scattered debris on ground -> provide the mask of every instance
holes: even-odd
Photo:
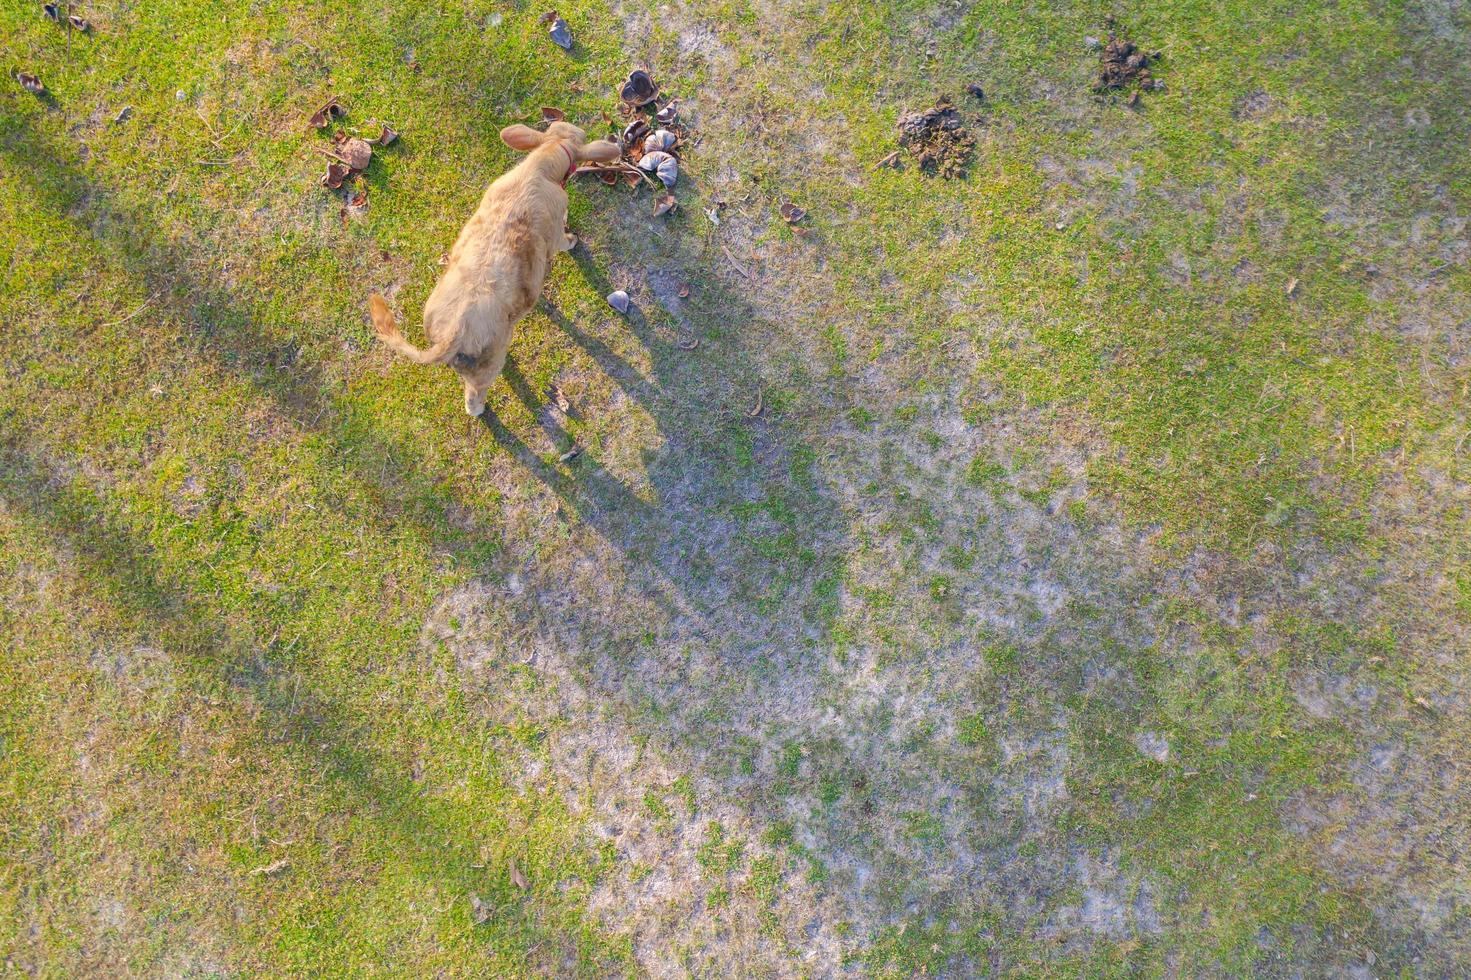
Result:
[[[1132,42],[1124,40],[1111,33],[1100,55],[1101,68],[1093,87],[1095,92],[1126,88],[1137,82],[1139,91],[1148,91],[1163,88],[1163,84],[1154,78],[1150,67],[1161,57],[1160,51],[1147,55]],[[1131,94],[1130,103],[1137,104],[1137,99]]]
[[[800,237],[806,237],[810,230],[800,224],[807,216],[806,210],[789,201],[782,201],[779,207],[779,214],[793,233]]]
[[[660,87],[646,68],[631,71],[618,90],[618,112],[626,121],[620,130],[614,117],[604,111],[603,118],[613,130],[607,138],[620,145],[622,158],[612,163],[583,165],[575,173],[595,173],[606,186],[617,186],[621,181],[636,191],[646,181],[662,192],[654,201],[653,215],[657,218],[677,211],[677,201],[671,193],[678,180],[682,147],[689,141],[688,131],[678,120],[678,99],[670,99],[660,105]]]
[[[41,82],[38,77],[32,74],[19,71],[15,73],[15,78],[26,91],[32,94],[39,95],[46,93],[45,87]]]
[[[368,195],[367,186],[359,182],[360,177],[370,164],[374,146],[385,147],[397,141],[400,135],[388,125],[376,122],[377,135],[371,138],[352,135],[340,128],[332,134],[330,147],[316,146],[312,148],[330,158],[319,184],[331,190],[340,190],[346,184],[353,185],[345,196],[344,214],[348,208],[358,213],[367,207]],[[336,97],[331,97],[307,121],[312,128],[319,129],[346,117],[348,111]],[[372,131],[374,124],[369,124],[368,132]]]
[[[572,38],[568,24],[554,9],[541,16],[541,22],[548,26],[548,32],[553,42],[564,50],[570,50],[572,46]]]
[[[967,165],[975,147],[975,140],[964,127],[960,114],[947,97],[942,97],[934,107],[919,112],[907,113],[900,117],[898,124],[900,145],[915,157],[923,171],[946,178],[965,178]]]

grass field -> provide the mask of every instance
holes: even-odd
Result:
[[[0,315],[0,947],[7,971],[43,975],[835,976],[1463,976],[1471,968],[1471,9],[1462,2],[964,3],[561,4],[577,44],[555,48],[535,7],[498,3],[76,3],[92,29],[70,32],[19,0],[0,9]],[[577,250],[557,258],[540,307],[522,322],[485,422],[467,420],[453,376],[398,360],[371,339],[366,296],[388,294],[412,339],[444,254],[488,181],[515,162],[495,133],[554,105],[599,136],[623,75],[647,64],[691,128],[673,215],[652,218],[652,196],[578,177],[570,196]],[[875,166],[897,146],[897,118],[951,95],[977,143],[964,180]],[[374,154],[360,207],[318,185],[326,140],[305,119],[334,94],[353,133],[388,121],[403,137]],[[1161,92],[1092,92],[1108,15],[1158,61]],[[777,215],[789,199],[810,213],[796,232]],[[602,301],[616,287],[634,297],[627,317]],[[26,93],[13,72],[35,72],[47,93]]]

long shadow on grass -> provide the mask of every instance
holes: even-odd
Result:
[[[458,896],[476,892],[497,909],[495,928],[504,943],[514,945],[521,935],[549,942],[557,948],[552,958],[536,957],[538,945],[527,939],[524,955],[533,962],[566,969],[572,956],[591,975],[604,975],[609,966],[586,960],[587,950],[546,922],[544,909],[524,900],[504,874],[487,874],[477,841],[396,766],[361,745],[362,719],[314,693],[298,671],[284,667],[256,636],[240,635],[226,626],[230,614],[180,581],[164,576],[150,546],[111,512],[116,508],[102,488],[76,485],[78,478],[29,448],[8,424],[0,424],[0,500],[46,531],[59,552],[78,556],[77,570],[117,607],[145,618],[152,641],[165,648],[179,672],[196,676],[207,690],[230,689],[261,710],[252,737],[261,744],[279,747],[295,761],[303,782],[314,783],[324,777],[344,801],[343,810],[383,831],[386,845],[421,877]]]
[[[760,371],[736,342],[690,354],[659,338],[652,318],[635,309],[624,323],[650,351],[655,376],[643,381],[604,344],[549,305],[548,312],[652,417],[665,441],[648,468],[654,501],[645,501],[587,451],[566,468],[554,467],[501,421],[488,415],[485,422],[493,438],[628,561],[650,595],[667,604],[671,616],[713,616],[726,623],[743,606],[762,600],[743,625],[760,631],[779,592],[797,585],[814,570],[793,568],[793,561],[811,553],[810,543],[836,535],[838,524],[810,476],[798,487],[787,472],[794,452],[780,421],[747,418],[731,406],[735,384],[755,385]],[[299,363],[294,341],[262,332],[257,311],[193,272],[187,255],[204,250],[191,241],[162,241],[150,216],[128,209],[106,188],[87,180],[42,138],[20,129],[0,143],[19,175],[44,174],[34,185],[39,197],[71,216],[153,293],[155,309],[187,323],[193,348],[252,385],[299,428],[325,435],[388,515],[410,518],[437,548],[455,550],[501,544],[501,528],[485,520],[445,521],[446,483],[407,445],[331,394],[334,385],[317,365]],[[513,364],[505,379],[557,446],[571,442]],[[599,294],[609,288],[608,276],[583,246],[575,257],[581,273]],[[742,303],[714,290],[704,301],[741,320]],[[471,509],[451,494],[448,506]]]
[[[780,417],[746,413],[763,368],[742,346],[749,341],[707,343],[698,352],[683,351],[656,328],[667,321],[657,308],[626,321],[636,339],[647,348],[654,370],[642,378],[594,329],[549,306],[549,316],[655,420],[661,443],[646,456],[650,499],[634,491],[590,451],[566,466],[550,462],[529,446],[527,438],[495,417],[484,420],[489,435],[534,478],[561,499],[609,548],[594,547],[586,556],[604,567],[621,564],[624,575],[600,607],[579,606],[580,598],[559,593],[553,572],[534,577],[549,589],[525,613],[589,652],[582,677],[601,695],[621,704],[639,725],[661,724],[640,708],[645,692],[623,686],[618,668],[626,651],[603,649],[602,638],[621,643],[644,627],[646,633],[678,645],[702,641],[739,675],[757,657],[778,656],[791,670],[785,677],[767,672],[756,686],[780,686],[787,698],[810,697],[809,665],[798,648],[813,640],[820,617],[814,607],[814,582],[830,573],[832,547],[842,537],[838,515],[811,471],[800,478],[792,474],[801,445]],[[58,150],[28,132],[10,132],[0,150],[48,205],[68,215],[156,296],[154,309],[185,323],[191,348],[251,385],[296,426],[325,438],[334,454],[372,492],[387,521],[407,519],[438,548],[452,550],[500,538],[500,530],[475,520],[467,531],[456,531],[435,503],[446,496],[438,475],[421,465],[414,452],[330,394],[331,383],[316,366],[291,366],[295,353],[261,331],[251,307],[194,275],[188,256],[192,243],[162,240],[148,214],[132,210],[67,164]],[[351,741],[352,719],[340,704],[313,703],[304,716],[328,719],[315,727],[305,746],[326,740],[363,802],[383,806],[395,837],[434,833],[444,828],[433,816],[410,802],[411,788],[384,774],[399,770]],[[122,528],[101,522],[105,548],[118,558],[101,568],[119,582],[152,582],[148,595],[168,591],[152,566],[155,559]],[[677,748],[714,708],[714,692],[665,704],[670,742]],[[556,445],[568,434],[546,411],[515,361],[505,379]],[[64,537],[82,502],[36,493],[31,507]],[[26,486],[44,486],[51,482],[37,444],[11,449],[22,461]],[[738,300],[709,285],[702,302],[735,322],[752,322]],[[145,603],[139,611],[184,622],[211,620],[200,599],[186,600],[184,613]],[[665,256],[662,274],[699,279],[693,254]],[[600,292],[609,284],[603,268],[582,249],[580,272]],[[462,855],[438,855],[419,864],[424,875],[435,875],[440,860],[458,861]],[[762,728],[763,718],[726,718],[730,728]],[[494,572],[512,572],[519,557],[511,554]],[[321,739],[315,728],[340,732],[336,739]]]

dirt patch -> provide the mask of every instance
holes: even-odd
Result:
[[[919,112],[905,113],[899,120],[900,145],[915,158],[924,172],[938,175],[945,178],[964,178],[975,147],[974,137],[965,129],[960,114],[948,98],[941,98],[934,107]]]

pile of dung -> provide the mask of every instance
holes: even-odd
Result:
[[[899,142],[918,162],[922,171],[946,178],[965,178],[966,167],[974,151],[975,139],[964,127],[959,113],[947,98],[941,98],[934,107],[919,112],[907,113],[898,119]]]
[[[1160,57],[1159,53],[1145,54],[1132,42],[1110,35],[1109,41],[1102,51],[1100,72],[1094,84],[1094,91],[1101,92],[1110,89],[1122,89],[1137,81],[1141,90],[1147,90],[1162,86],[1152,76],[1150,65]]]

